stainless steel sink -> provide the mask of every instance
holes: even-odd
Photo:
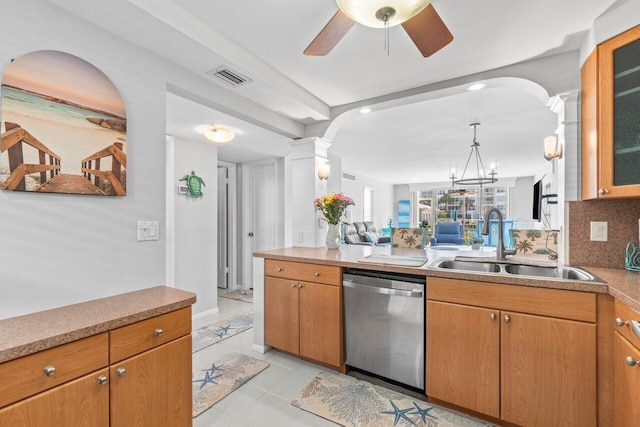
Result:
[[[577,267],[568,267],[564,266],[552,267],[535,266],[519,264],[505,264],[505,271],[510,274],[540,277],[546,277],[562,279],[585,281],[597,281],[595,276],[584,270]]]
[[[540,277],[580,281],[603,282],[601,279],[581,268],[573,266],[558,266],[548,267],[497,261],[483,260],[461,260],[448,258],[438,260],[431,265],[431,268],[445,269],[491,273],[502,275],[506,274],[513,275],[535,277]]]
[[[436,268],[440,268],[460,270],[481,272],[498,273],[502,271],[500,264],[492,262],[485,262],[481,261],[477,262],[473,261],[459,261],[455,260],[447,259],[438,262],[435,266]]]

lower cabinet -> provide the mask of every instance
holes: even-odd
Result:
[[[0,426],[14,427],[23,426],[67,426],[90,427],[109,427],[109,387],[107,382],[108,370],[103,369],[11,405],[0,410]],[[102,379],[103,385],[98,379]]]
[[[191,365],[191,336],[186,336],[110,366],[111,388],[111,404],[110,417],[112,426],[155,426],[175,427],[191,425],[191,371],[183,368]]]
[[[596,426],[596,351],[595,296],[593,296],[593,318],[587,312],[574,315],[580,320],[556,318],[563,305],[581,304],[583,308],[591,305],[590,294],[577,295],[574,301],[568,291],[537,289],[529,291],[523,287],[434,278],[429,281],[428,288],[426,339],[426,380],[428,397],[440,400],[522,426]]]
[[[265,343],[270,346],[341,370],[344,364],[343,351],[342,293],[339,267],[316,266],[309,264],[266,260],[267,265],[265,281]],[[314,281],[304,280],[312,277]]]
[[[187,427],[192,425],[191,348],[191,308],[187,307],[99,334],[0,364],[0,426],[23,427],[63,426],[88,427]]]
[[[614,381],[615,427],[634,427],[640,425],[640,406],[637,401],[640,394],[640,336],[636,335],[637,327],[640,320],[640,314],[618,300],[615,300],[615,322],[613,367]]]

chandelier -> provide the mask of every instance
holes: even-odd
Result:
[[[473,123],[469,125],[474,128],[473,142],[471,146],[471,150],[461,177],[456,178],[456,168],[451,168],[451,173],[450,178],[453,186],[457,185],[480,186],[481,189],[483,185],[490,184],[497,182],[496,173],[497,175],[496,164],[492,163],[490,166],[489,172],[487,172],[482,161],[479,150],[480,145],[477,140],[477,128],[481,123]],[[473,158],[475,162],[476,172],[476,177],[467,177],[466,173]]]

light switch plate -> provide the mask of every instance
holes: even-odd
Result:
[[[154,241],[159,239],[159,221],[138,221],[137,226],[137,242],[146,241]]]
[[[593,241],[603,241],[603,242],[608,240],[608,223],[605,221],[601,222],[597,221],[591,221],[590,224],[590,240]]]

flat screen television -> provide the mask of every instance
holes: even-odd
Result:
[[[533,207],[532,216],[534,220],[541,220],[542,190],[542,181],[540,180],[534,184],[533,189]]]

